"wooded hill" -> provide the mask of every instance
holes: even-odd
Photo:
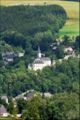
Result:
[[[6,7],[0,7],[1,12],[0,13],[0,32],[2,32],[6,30],[18,31],[19,32],[27,36],[28,35],[33,37],[37,32],[42,32],[50,30],[52,33],[57,32],[58,32],[60,28],[62,28],[66,21],[67,16],[65,10],[60,6],[56,5],[52,5],[50,6],[22,6]]]

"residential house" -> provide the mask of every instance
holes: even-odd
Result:
[[[64,53],[67,55],[75,54],[74,53],[74,51],[72,47],[67,47],[64,49]]]
[[[8,110],[3,106],[5,105],[1,105],[0,108],[0,116],[5,117],[6,117],[10,114],[6,111]]]
[[[6,53],[2,53],[2,57],[5,64],[7,64],[11,62],[13,62],[15,56],[14,52],[4,52]]]
[[[3,100],[7,103],[5,104],[8,104],[8,97],[7,96],[3,96],[2,95],[1,100]]]

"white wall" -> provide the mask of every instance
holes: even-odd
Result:
[[[35,70],[35,71],[39,69],[41,70],[45,67],[47,66],[51,66],[51,61],[45,61],[45,62],[41,64],[42,63],[38,64],[40,63],[34,64],[33,65],[33,70]]]

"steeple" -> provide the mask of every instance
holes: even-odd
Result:
[[[39,45],[38,48],[38,58],[41,58],[41,51]]]

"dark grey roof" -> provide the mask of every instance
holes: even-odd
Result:
[[[34,64],[36,63],[43,64],[44,62],[39,58],[37,59],[35,59]]]
[[[7,53],[2,53],[2,57],[5,59],[13,59],[14,57],[14,53],[12,52],[5,52]]]
[[[44,61],[50,61],[50,58],[48,57],[42,57],[41,60]]]
[[[33,92],[27,94],[27,98],[33,97],[35,93]]]
[[[1,56],[5,56],[12,55],[15,53],[13,52],[6,52],[1,54],[3,55]]]
[[[9,98],[6,96],[2,96],[1,99],[5,99],[5,100]]]
[[[38,64],[36,63],[43,64],[44,64],[45,61],[51,61],[50,58],[46,57],[40,57],[42,58],[38,58],[34,60],[34,65],[35,63]]]

